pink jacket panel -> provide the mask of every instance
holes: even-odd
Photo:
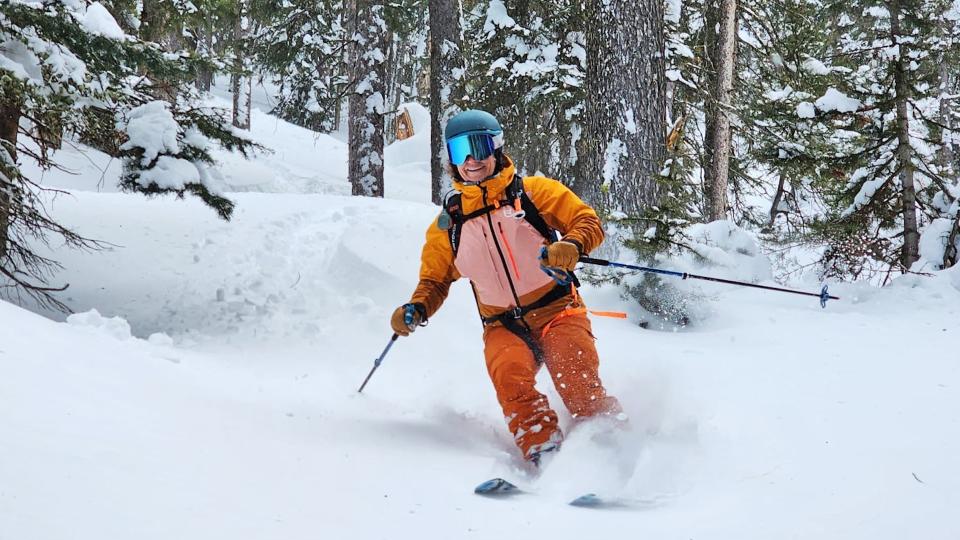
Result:
[[[546,242],[542,235],[522,217],[517,217],[512,207],[504,206],[490,214],[493,225],[492,230],[486,216],[477,217],[463,224],[458,251],[454,263],[460,274],[473,282],[480,302],[484,305],[506,309],[517,307],[508,279],[512,281],[517,294],[521,297],[548,284],[553,280],[540,269],[539,254]],[[497,248],[498,243],[502,252],[503,261]]]

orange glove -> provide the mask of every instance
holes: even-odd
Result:
[[[416,304],[406,304],[397,308],[393,313],[391,317],[391,326],[394,332],[401,336],[407,336],[415,330],[424,320],[421,313],[422,307]]]
[[[579,260],[580,254],[580,250],[578,246],[572,242],[562,240],[550,244],[547,248],[546,260],[544,265],[549,267],[558,268],[568,271],[572,271],[575,267]]]

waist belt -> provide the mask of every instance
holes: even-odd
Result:
[[[484,326],[499,322],[508,330],[515,334],[526,344],[533,354],[538,365],[544,362],[545,356],[542,348],[533,335],[529,324],[522,318],[531,311],[544,307],[572,293],[575,289],[573,285],[557,285],[539,299],[525,306],[520,306],[495,316],[483,318]]]
[[[556,286],[534,302],[524,306],[519,306],[494,316],[482,318],[483,324],[488,325],[498,322],[509,328],[516,325],[519,320],[532,311],[546,306],[572,293],[574,287],[567,285],[556,285]]]

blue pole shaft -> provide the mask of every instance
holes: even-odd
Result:
[[[357,393],[361,393],[391,348],[398,338],[398,334],[394,333],[387,345],[379,357],[375,359],[373,367],[363,382]]]
[[[837,296],[828,295],[824,292],[818,293],[812,293],[783,288],[712,277],[640,266],[618,263],[605,260],[586,257],[580,257],[580,262],[597,265],[624,268],[639,271],[679,277],[683,279],[697,279],[735,285],[761,289],[817,297],[821,299],[824,306],[826,299],[840,300]]]

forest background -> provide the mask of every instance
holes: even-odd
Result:
[[[798,274],[884,284],[898,274],[934,272],[956,264],[960,224],[957,133],[960,90],[960,9],[951,1],[588,0],[584,1],[366,0],[5,0],[0,6],[0,265],[5,296],[24,295],[66,309],[57,296],[63,287],[49,283],[58,261],[36,253],[35,242],[61,238],[74,248],[102,247],[56,222],[43,208],[50,189],[24,171],[23,159],[57,168],[56,151],[67,137],[123,160],[122,188],[132,192],[197,196],[228,220],[235,203],[211,181],[214,146],[249,154],[268,150],[248,138],[253,85],[268,85],[276,99],[272,114],[316,132],[343,132],[349,143],[349,178],[354,196],[383,197],[383,148],[402,133],[403,103],[418,102],[430,108],[432,129],[432,199],[438,205],[450,182],[440,134],[447,119],[460,110],[477,107],[494,113],[505,127],[508,153],[523,174],[543,174],[563,181],[600,212],[612,233],[604,254],[657,263],[685,253],[708,263],[712,254],[690,236],[691,226],[721,220],[751,232],[775,261],[779,280]],[[651,312],[682,322],[689,315],[668,286],[652,276],[626,285],[626,291]],[[230,77],[232,110],[212,108],[203,97],[218,76]]]

